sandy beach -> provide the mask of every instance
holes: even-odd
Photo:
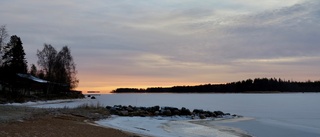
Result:
[[[116,129],[98,126],[97,126],[91,121],[103,116],[100,114],[89,112],[97,116],[90,116],[90,114],[80,114],[76,112],[79,110],[69,109],[71,110],[63,109],[44,109],[23,107],[11,106],[0,105],[0,137],[33,137],[37,136],[56,137],[58,136],[63,137],[85,137],[89,136],[94,137],[102,137],[100,136],[109,137],[137,137],[141,135],[138,135]]]

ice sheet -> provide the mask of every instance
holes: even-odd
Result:
[[[182,117],[165,118],[161,117],[125,117],[111,116],[113,117],[108,119],[97,121],[96,123],[103,126],[111,127],[120,129],[126,131],[146,135],[158,137],[180,137],[178,136],[185,137],[238,137],[231,132],[225,131],[221,131],[215,128],[201,125],[197,124],[191,123],[189,121]]]

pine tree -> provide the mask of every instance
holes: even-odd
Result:
[[[27,73],[27,62],[25,58],[25,54],[26,55],[23,48],[21,40],[18,36],[14,35],[12,37],[11,35],[10,41],[4,48],[4,54],[2,57],[3,61],[3,65],[6,70],[9,71],[14,74],[17,73]]]
[[[36,66],[33,64],[32,63],[30,70],[30,74],[34,76],[37,76],[37,72],[38,74]]]

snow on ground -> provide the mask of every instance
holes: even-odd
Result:
[[[167,118],[163,117],[127,117],[111,116],[113,117],[108,119],[97,121],[96,123],[103,126],[111,127],[120,129],[126,131],[146,135],[158,137],[214,137],[238,137],[230,132],[221,131],[213,127],[204,126],[199,124],[191,123],[183,117],[171,117]]]
[[[74,108],[83,104],[95,105],[99,103],[99,101],[97,100],[93,100],[89,98],[84,98],[86,99],[68,99],[58,100],[40,101],[35,102],[17,103],[11,103],[6,105],[23,106],[25,106],[41,108],[66,108],[64,107],[70,108]]]
[[[224,129],[220,129],[190,122],[190,118],[186,117],[178,117],[180,116],[174,117],[126,117],[112,116],[111,118],[98,121],[95,122],[102,126],[110,127],[115,128],[126,131],[150,136],[163,137],[202,137],[200,136],[207,137],[238,137],[230,132],[223,131],[219,131]],[[43,108],[65,108],[63,107],[73,108],[83,104],[95,105],[99,104],[99,100],[93,100],[89,98],[83,99],[71,99],[61,100],[43,101],[20,103],[12,103],[6,105],[25,106]],[[104,103],[100,105],[105,105]]]

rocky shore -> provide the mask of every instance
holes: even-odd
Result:
[[[122,116],[139,116],[143,117],[150,116],[161,116],[165,117],[176,116],[186,116],[191,118],[192,119],[198,119],[215,118],[219,118],[227,116],[232,117],[242,117],[234,114],[230,116],[230,113],[225,113],[221,111],[212,111],[214,112],[209,111],[205,111],[201,109],[195,109],[191,111],[192,110],[182,107],[181,109],[173,107],[162,107],[158,106],[148,107],[138,107],[129,105],[129,106],[116,105],[114,106],[106,106],[106,108],[110,113],[110,114]]]

